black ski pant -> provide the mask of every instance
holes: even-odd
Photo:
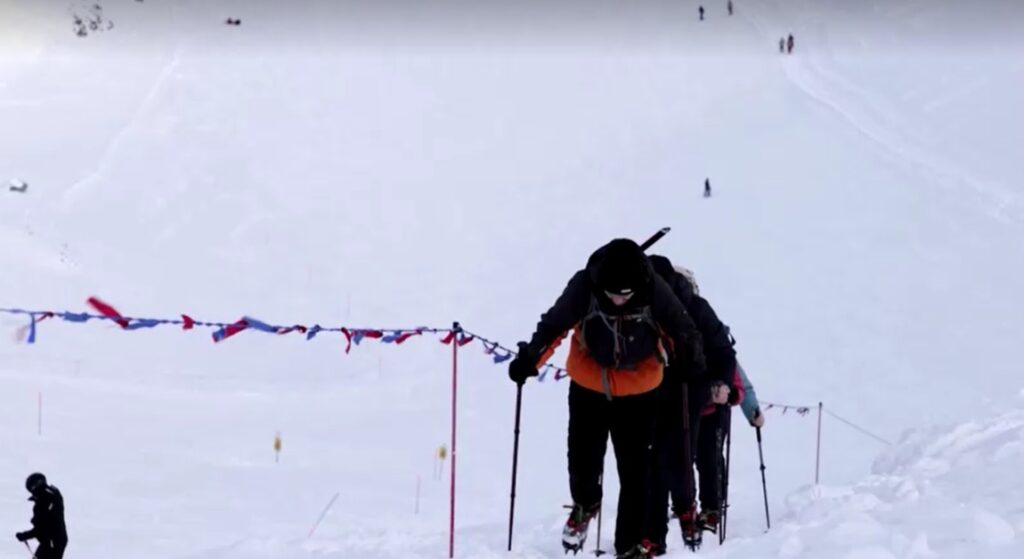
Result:
[[[691,509],[695,499],[693,464],[700,425],[700,413],[710,398],[710,387],[706,381],[692,381],[687,383],[688,400],[686,410],[689,415],[690,457],[685,456],[683,389],[682,382],[666,372],[666,379],[658,389],[657,416],[651,489],[648,501],[648,519],[647,538],[653,543],[665,546],[668,529],[668,510],[670,494],[674,513],[681,514]],[[685,475],[688,468],[691,475]]]
[[[644,537],[646,505],[656,410],[657,394],[653,391],[638,395],[608,398],[605,394],[587,389],[573,382],[569,389],[568,466],[571,495],[575,503],[587,508],[598,505],[602,499],[602,491],[600,482],[609,434],[613,445],[620,485],[615,534],[615,548],[617,553],[624,553],[641,542]]]
[[[33,554],[36,559],[62,559],[67,543],[66,541],[41,540],[38,547]]]
[[[725,462],[723,450],[731,408],[723,405],[716,405],[713,413],[702,417],[698,435],[696,463],[699,476],[699,499],[702,510],[712,510],[721,511],[725,485]]]

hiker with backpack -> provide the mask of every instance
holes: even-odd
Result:
[[[693,319],[701,335],[708,374],[702,383],[691,383],[685,388],[686,400],[684,405],[682,386],[666,381],[659,390],[659,403],[652,486],[648,514],[648,535],[655,555],[663,554],[667,546],[669,496],[674,514],[679,521],[685,545],[695,549],[700,543],[703,527],[710,522],[717,524],[719,513],[718,501],[709,501],[698,514],[696,507],[696,486],[693,473],[694,460],[704,439],[700,436],[707,428],[714,434],[715,430],[705,427],[704,411],[709,408],[713,411],[719,406],[738,403],[742,398],[742,392],[734,381],[736,373],[736,355],[728,327],[721,322],[711,305],[701,295],[691,271],[675,267],[665,256],[653,255],[649,259],[655,272],[667,283]]]
[[[702,377],[705,369],[703,344],[692,319],[669,285],[655,273],[641,247],[629,239],[615,239],[592,254],[585,268],[574,274],[553,307],[542,316],[534,335],[509,365],[509,377],[519,385],[538,373],[537,368],[547,361],[567,334],[571,342],[566,367],[571,380],[569,390],[568,460],[569,482],[573,505],[563,530],[563,548],[577,553],[584,546],[590,521],[597,516],[602,501],[601,484],[607,441],[610,434],[620,483],[615,535],[615,550],[619,559],[641,559],[650,556],[650,545],[644,540],[651,452],[655,434],[657,390],[666,374],[693,381]],[[664,365],[668,357],[674,365],[667,373]]]

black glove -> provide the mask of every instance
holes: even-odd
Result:
[[[510,362],[509,369],[509,378],[518,384],[524,384],[529,377],[537,376],[538,372],[536,365],[537,359],[532,353],[525,342],[520,342],[518,355]]]
[[[30,539],[29,534],[28,532],[20,532],[16,533],[16,539],[20,542],[25,542]]]

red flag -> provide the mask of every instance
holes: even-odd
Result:
[[[183,330],[189,330],[193,329],[195,325],[195,321],[188,315],[183,314],[181,315],[183,322]]]
[[[407,332],[400,335],[395,338],[394,341],[395,344],[400,344],[408,339],[413,336],[419,335],[422,333],[418,331],[413,331],[411,332]]]
[[[249,325],[247,321],[243,318],[232,324],[228,325],[212,334],[214,342],[220,342],[241,332],[248,328]]]
[[[99,313],[115,322],[123,328],[127,328],[129,323],[120,313],[111,306],[95,297],[90,297],[87,301],[89,305],[93,307]]]
[[[352,334],[348,329],[343,327],[341,331],[344,335],[346,337],[347,343],[345,351],[346,355],[350,352],[352,343]]]

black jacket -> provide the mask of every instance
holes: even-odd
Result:
[[[68,538],[65,523],[63,498],[59,490],[53,486],[47,486],[28,499],[34,501],[32,522],[33,528],[26,533],[27,538],[38,540],[41,546],[53,543],[62,547],[67,544]]]
[[[655,272],[667,282],[675,295],[683,304],[695,323],[703,341],[703,348],[710,380],[723,382],[732,387],[737,361],[733,341],[728,328],[719,318],[709,303],[698,294],[686,276],[676,271],[669,260],[665,256],[652,255],[649,259]]]
[[[603,246],[590,257],[587,267],[575,274],[550,310],[543,314],[528,345],[530,355],[540,357],[557,341],[570,330],[576,328],[589,355],[602,367],[617,368],[628,368],[656,354],[659,339],[664,336],[671,340],[676,363],[686,363],[686,371],[691,374],[702,374],[704,369],[703,344],[694,322],[667,283],[653,272],[648,262],[644,284],[624,306],[617,307],[596,287],[593,276],[594,269],[602,254]]]

